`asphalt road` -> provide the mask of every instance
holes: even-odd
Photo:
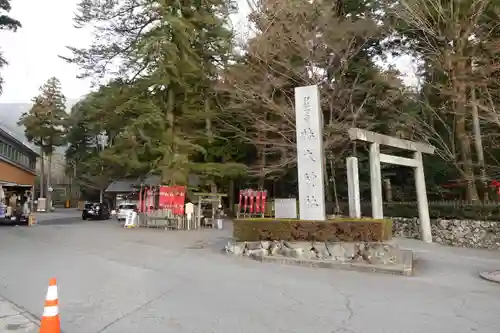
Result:
[[[322,332],[388,333],[499,332],[500,285],[477,278],[478,271],[500,268],[499,252],[447,248],[434,245],[423,245],[414,241],[403,241],[401,245],[415,250],[418,259],[416,276],[411,278],[376,274],[264,264],[245,259],[222,255],[219,250],[227,240],[230,230],[210,230],[198,232],[181,232],[139,229],[124,229],[112,221],[76,223],[64,225],[42,225],[35,227],[0,227],[0,296],[15,303],[19,307],[37,317],[41,314],[49,277],[58,278],[62,330],[67,333],[185,333],[285,332],[289,333]]]

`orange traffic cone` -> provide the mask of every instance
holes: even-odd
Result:
[[[57,283],[55,278],[50,279],[44,307],[43,315],[41,321],[40,329],[39,333],[60,333],[60,323],[58,303]]]

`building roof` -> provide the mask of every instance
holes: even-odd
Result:
[[[137,189],[134,188],[135,184],[136,186],[137,180],[116,180],[118,181],[114,181],[106,188],[105,192],[110,193],[126,193],[133,192]]]
[[[156,186],[161,185],[161,177],[157,175],[151,175],[142,180],[138,180],[136,185],[138,186],[142,185],[147,186]]]
[[[152,175],[142,179],[138,179],[120,180],[114,181],[106,188],[105,192],[110,193],[128,193],[137,191],[139,187],[144,186],[152,186],[152,187],[161,185],[161,177],[157,175]],[[198,186],[200,181],[199,177],[195,175],[188,175],[188,184],[191,186]]]
[[[162,184],[160,175],[151,175],[142,180],[138,180],[136,186],[144,185],[145,186],[158,186]],[[188,174],[188,185],[191,186],[198,186],[200,183],[200,177],[196,175],[192,174]]]
[[[33,155],[40,156],[38,152],[37,152],[27,145],[15,137],[7,131],[0,125],[0,137],[3,137],[11,142],[16,144],[21,148],[33,154]]]

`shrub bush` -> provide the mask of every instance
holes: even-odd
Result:
[[[432,219],[448,219],[471,220],[481,220],[500,221],[500,205],[483,205],[463,204],[456,202],[458,203],[433,203],[429,204],[429,214]],[[396,203],[390,204],[384,204],[384,216],[397,217],[410,217],[408,218],[418,217],[418,209],[416,203]]]
[[[316,241],[320,242],[329,241],[359,242],[363,241],[370,242],[384,241],[392,238],[392,220],[364,219],[354,219],[346,218],[323,221],[304,221],[296,219],[251,218],[247,219],[238,219],[234,221],[233,230],[233,236],[236,241],[282,240],[289,241]]]
[[[432,219],[447,219],[470,220],[479,220],[500,221],[500,204],[491,203],[485,204],[472,204],[456,201],[458,202],[429,202],[429,214]],[[413,218],[418,217],[418,210],[416,202],[395,202],[391,203],[384,203],[383,208],[384,216],[389,217],[398,217]],[[372,212],[370,203],[362,203],[361,208],[362,216],[371,216]],[[348,204],[343,202],[340,205],[340,213],[344,215],[348,215]],[[328,213],[333,214],[335,210],[333,203],[327,203],[327,209]]]

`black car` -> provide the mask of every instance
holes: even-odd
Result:
[[[13,211],[13,215],[8,217],[2,218],[0,218],[0,224],[5,225],[28,225],[29,223],[29,215],[27,214],[23,214],[22,209],[21,207],[18,207]]]
[[[82,213],[82,218],[83,220],[92,219],[97,219],[101,220],[110,219],[111,214],[110,211],[109,207],[104,203],[86,203]]]

